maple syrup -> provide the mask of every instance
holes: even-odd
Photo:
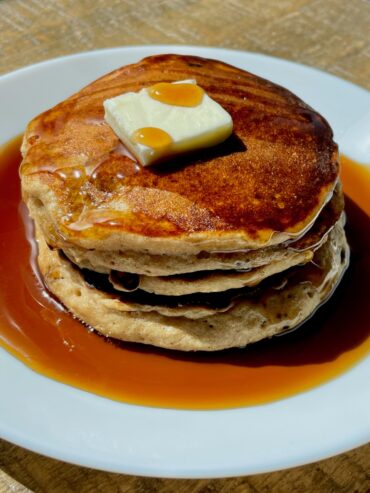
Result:
[[[370,187],[370,172],[346,158],[342,158],[342,175],[346,194],[354,200],[346,198],[347,233],[352,252],[351,265],[333,296],[312,318],[296,331],[245,348],[212,353],[187,353],[163,350],[137,344],[117,343],[99,336],[71,317],[44,288],[36,266],[36,250],[32,235],[32,224],[21,201],[18,169],[21,158],[19,150],[21,138],[17,137],[0,151],[0,212],[2,220],[0,231],[0,344],[12,354],[36,371],[61,382],[110,398],[130,403],[183,409],[212,409],[261,404],[290,396],[322,384],[344,372],[368,354],[370,347],[370,305],[368,301],[368,288],[370,277],[370,202],[368,198]]]
[[[168,147],[173,141],[170,135],[165,131],[159,128],[155,127],[144,127],[135,131],[132,137],[133,142],[141,144],[154,149],[164,149]]]
[[[189,107],[193,107],[198,106],[202,102],[204,94],[204,90],[196,84],[188,83],[172,83],[160,82],[148,88],[148,93],[150,97],[163,103],[170,105]]]

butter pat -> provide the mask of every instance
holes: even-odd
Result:
[[[170,84],[162,83],[143,89],[138,92],[129,92],[104,101],[105,119],[122,142],[144,167],[159,161],[166,160],[172,156],[216,145],[224,141],[232,132],[233,125],[231,117],[219,104],[208,96],[202,89],[197,87],[201,95],[198,102],[194,105],[186,105],[186,92],[190,85],[196,85],[196,80],[185,80]],[[150,96],[157,93],[161,96],[161,91],[166,91],[166,85],[170,98]],[[181,84],[178,88],[168,87],[176,84]],[[194,87],[190,87],[189,94],[194,91]],[[162,101],[170,100],[171,104]],[[155,90],[158,85],[158,91]]]

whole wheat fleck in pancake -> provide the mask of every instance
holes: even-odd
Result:
[[[21,173],[23,197],[48,238],[61,248],[67,245],[104,250],[139,250],[154,254],[195,255],[202,251],[208,252],[263,247],[281,243],[304,232],[311,224],[330,197],[338,175],[337,151],[329,125],[319,114],[287,90],[247,72],[220,62],[190,56],[158,55],[119,69],[91,84],[57,106],[35,118],[28,126],[24,137]],[[103,120],[103,101],[124,92],[135,91],[159,81],[174,81],[192,78],[232,115],[235,133],[224,143],[210,150],[174,159],[160,166],[143,168],[130,158],[112,130]]]

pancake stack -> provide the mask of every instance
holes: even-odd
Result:
[[[30,122],[25,133],[22,149],[23,159],[20,171],[23,197],[35,222],[39,250],[38,263],[45,285],[73,315],[105,336],[173,349],[210,351],[243,346],[297,327],[313,313],[333,292],[348,264],[349,251],[344,232],[343,197],[338,176],[337,148],[328,123],[315,111],[287,90],[252,74],[218,61],[179,55],[158,55],[119,69],[101,78]],[[192,79],[232,115],[234,131],[229,139],[216,147],[173,158],[164,163],[143,168],[127,150],[104,119],[103,100],[161,82],[171,82]]]

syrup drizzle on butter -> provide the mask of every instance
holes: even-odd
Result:
[[[204,94],[204,90],[195,84],[189,83],[179,83],[177,84],[164,82],[160,82],[148,88],[147,90],[150,97],[162,103],[174,106],[193,107],[200,105],[203,99]],[[172,137],[163,129],[156,127],[145,127],[137,129],[132,136],[132,141],[146,146],[156,150],[160,150],[165,149],[171,145],[173,141]]]
[[[171,137],[167,132],[162,129],[155,127],[144,127],[135,131],[132,137],[132,141],[146,146],[157,150],[166,148],[171,145],[173,141]]]
[[[202,102],[204,94],[204,90],[196,84],[188,83],[172,83],[160,82],[148,88],[148,94],[154,99],[169,105],[189,107],[193,107],[198,106]]]

